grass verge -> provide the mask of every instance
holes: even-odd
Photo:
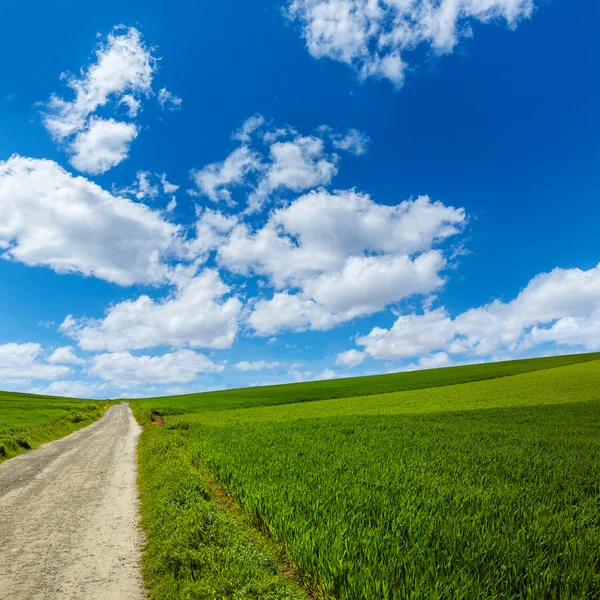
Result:
[[[282,576],[276,556],[255,536],[250,528],[236,522],[227,508],[220,506],[208,480],[194,467],[189,450],[186,428],[169,424],[159,428],[147,423],[147,413],[134,404],[132,407],[137,418],[146,425],[138,446],[139,464],[139,485],[141,500],[142,524],[146,537],[143,564],[144,579],[150,598],[165,600],[175,599],[216,600],[300,600],[306,597],[299,589]]]

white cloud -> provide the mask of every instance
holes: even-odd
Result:
[[[27,158],[15,155],[6,161],[0,161],[0,248],[4,248],[3,257],[19,261],[29,265],[45,265],[61,273],[76,272],[87,276],[91,275],[117,284],[152,283],[163,281],[168,271],[165,259],[180,251],[179,227],[164,221],[158,212],[152,211],[145,206],[111,194],[83,177],[74,177],[52,161]]]
[[[240,361],[233,366],[238,370],[245,371],[257,371],[267,369],[272,369],[276,368],[281,364],[277,361],[270,362],[261,360],[262,361]]]
[[[315,380],[326,380],[333,379],[341,377],[331,369],[324,369],[322,372],[315,377]]]
[[[224,201],[230,205],[235,204],[228,186],[241,184],[248,173],[261,169],[260,157],[253,151],[243,144],[230,154],[223,162],[210,164],[200,170],[191,170],[190,175],[202,194],[206,195],[212,202]]]
[[[126,94],[119,99],[118,105],[123,105],[127,107],[128,111],[128,116],[131,118],[135,118],[138,114],[141,107],[141,101],[137,98],[131,94]]]
[[[452,355],[463,355],[473,357],[491,357],[503,353],[518,353],[541,344],[551,344],[595,350],[600,349],[600,270],[600,265],[587,271],[557,268],[549,273],[540,274],[533,278],[514,300],[507,303],[496,300],[480,307],[468,310],[452,319],[443,308],[417,315],[402,315],[390,329],[374,328],[368,335],[356,338],[357,343],[371,356],[377,359],[392,360],[418,356],[435,351]]]
[[[371,76],[390,79],[396,86],[402,85],[407,65],[402,56],[422,45],[437,54],[451,53],[461,37],[468,37],[472,34],[471,24],[478,21],[485,23],[502,20],[514,29],[521,19],[530,17],[534,9],[533,0],[292,0],[288,3],[287,14],[288,18],[299,21],[310,54],[315,58],[327,57],[353,66],[362,78]]]
[[[235,273],[246,275],[253,273],[267,277],[271,285],[280,290],[270,299],[257,301],[247,323],[261,335],[270,335],[282,330],[328,329],[338,323],[381,310],[387,305],[414,294],[428,294],[444,284],[440,275],[447,261],[442,251],[433,247],[461,231],[465,220],[464,210],[450,207],[423,197],[394,206],[378,205],[367,196],[350,190],[331,194],[322,189],[305,195],[283,208],[274,211],[262,228],[254,232],[245,224],[236,224],[225,241],[220,243],[217,256],[219,264]]]
[[[157,356],[134,356],[128,352],[106,353],[95,356],[90,372],[118,387],[126,388],[139,385],[185,383],[192,381],[201,373],[217,373],[223,370],[223,365],[217,365],[202,354],[189,350],[178,350],[178,351]]]
[[[0,346],[0,383],[20,383],[35,379],[48,380],[64,378],[72,371],[69,367],[44,362],[44,353],[42,347],[36,343],[7,343]]]
[[[413,314],[400,316],[389,330],[377,327],[372,330],[368,335],[356,338],[357,344],[364,347],[368,354],[377,359],[392,360],[419,356],[434,350],[444,347],[455,336],[455,326],[443,308],[420,315]]]
[[[166,177],[167,177],[165,173],[159,175],[164,194],[168,195],[173,194],[178,190],[180,186],[173,184],[168,181]]]
[[[360,156],[366,153],[370,139],[366,134],[356,129],[349,129],[344,135],[333,133],[331,135],[332,141],[334,148],[348,152],[356,156]]]
[[[339,155],[331,150],[335,148],[359,155],[365,153],[369,139],[365,134],[355,129],[350,129],[342,135],[325,126],[320,127],[311,135],[302,135],[289,126],[263,129],[265,118],[257,114],[248,119],[231,137],[242,143],[222,161],[212,163],[200,169],[191,170],[190,175],[197,189],[188,191],[191,195],[205,195],[214,202],[223,201],[233,207],[232,187],[241,187],[247,200],[246,214],[260,211],[273,196],[290,192],[300,192],[316,187],[329,185],[338,171]]]
[[[136,138],[140,130],[134,123],[112,118],[100,118],[95,115],[99,108],[109,108],[120,115],[135,119],[140,111],[142,98],[152,95],[152,83],[158,61],[153,54],[154,49],[149,47],[143,42],[141,34],[137,29],[118,26],[113,29],[104,40],[100,41],[95,50],[96,60],[80,72],[79,76],[62,74],[74,96],[70,101],[53,94],[44,106],[43,123],[54,139],[66,149],[70,156],[72,165],[79,170],[94,175],[99,175],[119,164],[127,158],[131,142]],[[158,92],[158,100],[162,108],[172,110],[180,107],[182,100],[164,88]]]
[[[209,348],[222,349],[231,347],[236,336],[242,304],[236,297],[224,298],[231,290],[222,281],[217,271],[208,270],[187,281],[182,281],[177,289],[169,296],[160,300],[155,300],[145,295],[112,306],[103,319],[75,319],[69,315],[59,329],[76,340],[81,349],[95,351],[106,350],[114,352],[150,348],[164,345],[178,347]]]
[[[235,139],[245,143],[250,142],[252,134],[260,128],[264,124],[265,120],[263,116],[257,113],[247,119],[237,131],[232,135],[232,139]]]
[[[253,212],[259,211],[270,194],[280,189],[286,189],[298,192],[319,186],[328,185],[337,171],[338,156],[334,154],[327,154],[322,139],[314,136],[298,136],[290,141],[275,141],[270,148],[270,160],[258,184],[255,192],[249,196],[248,211]]]
[[[336,360],[336,364],[349,368],[353,368],[361,364],[365,360],[366,356],[365,352],[360,352],[354,349],[349,350],[341,353],[337,356]]]
[[[83,364],[86,362],[77,356],[73,347],[71,346],[58,347],[48,358],[48,362],[54,364]]]
[[[176,208],[177,204],[176,198],[173,196],[167,205],[165,209],[167,212],[171,212]]]
[[[88,127],[77,135],[70,146],[71,156],[70,163],[80,171],[94,175],[99,175],[119,164],[128,156],[129,146],[138,133],[137,127],[133,123],[119,122],[112,119],[91,118]]]
[[[176,95],[169,91],[164,87],[158,91],[158,100],[160,107],[164,110],[168,110],[172,111],[181,109],[182,99]]]
[[[137,171],[136,178],[132,185],[126,188],[112,190],[116,193],[133,196],[140,201],[145,199],[154,200],[162,194],[167,195],[173,195],[180,187],[171,183],[166,178],[166,174],[159,174],[148,171]]]
[[[152,54],[152,50],[143,43],[141,33],[134,28],[117,27],[109,34],[104,42],[100,42],[96,49],[96,62],[81,72],[80,77],[66,76],[67,85],[72,89],[75,95],[73,100],[67,101],[55,95],[51,96],[46,108],[47,112],[44,116],[44,124],[56,140],[63,140],[85,129],[87,120],[98,108],[106,105],[110,99],[122,100],[132,112],[137,113],[139,97],[150,95],[153,76],[156,69],[156,60]]]
[[[416,364],[412,364],[406,367],[405,370],[416,370],[442,368],[450,366],[453,362],[451,358],[447,353],[443,351],[421,357]]]
[[[46,386],[37,386],[28,390],[29,393],[44,395],[49,395],[76,398],[108,398],[107,383],[97,383],[81,380],[64,380],[62,381],[54,381]]]

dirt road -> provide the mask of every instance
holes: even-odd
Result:
[[[141,431],[127,404],[113,407],[97,422],[64,438],[0,464],[0,600],[72,599],[83,600],[135,600],[144,598],[139,566],[141,535],[137,528],[136,458],[135,447]]]

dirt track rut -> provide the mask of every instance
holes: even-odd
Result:
[[[136,444],[141,430],[126,403],[110,408],[99,421],[68,436],[0,464],[0,600],[76,599],[81,600],[136,600],[145,598],[140,573],[140,553],[141,535],[138,529],[138,512],[136,484]]]

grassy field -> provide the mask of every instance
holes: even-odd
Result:
[[[243,392],[237,401],[234,392],[216,394],[181,397],[136,402],[133,409],[142,421],[154,408],[169,415],[163,428],[148,426],[140,443],[142,502],[147,540],[145,574],[152,598],[302,598],[302,593],[278,575],[272,548],[257,548],[247,523],[268,534],[277,548],[284,548],[302,577],[303,587],[316,597],[340,600],[424,598],[600,598],[600,362],[597,354],[586,361],[565,357],[348,380],[341,385],[362,395],[327,400],[338,393],[321,382]],[[243,510],[242,526],[235,526],[230,516],[218,507],[213,478],[231,493]],[[405,391],[380,393],[384,383]],[[280,390],[285,405],[267,406],[278,401],[275,390]],[[310,392],[322,400],[307,402]]]
[[[45,443],[61,437],[89,424],[100,417],[108,407],[109,402],[82,400],[76,399],[5,392],[0,392],[0,462]]]
[[[561,366],[596,360],[600,360],[600,353],[583,354],[490,363],[363,377],[307,382],[292,384],[226,390],[166,397],[148,398],[137,401],[139,407],[155,410],[165,415],[180,414],[203,410],[222,410],[263,405],[277,405],[327,399],[383,394],[392,392],[454,385],[469,382],[492,379]]]

